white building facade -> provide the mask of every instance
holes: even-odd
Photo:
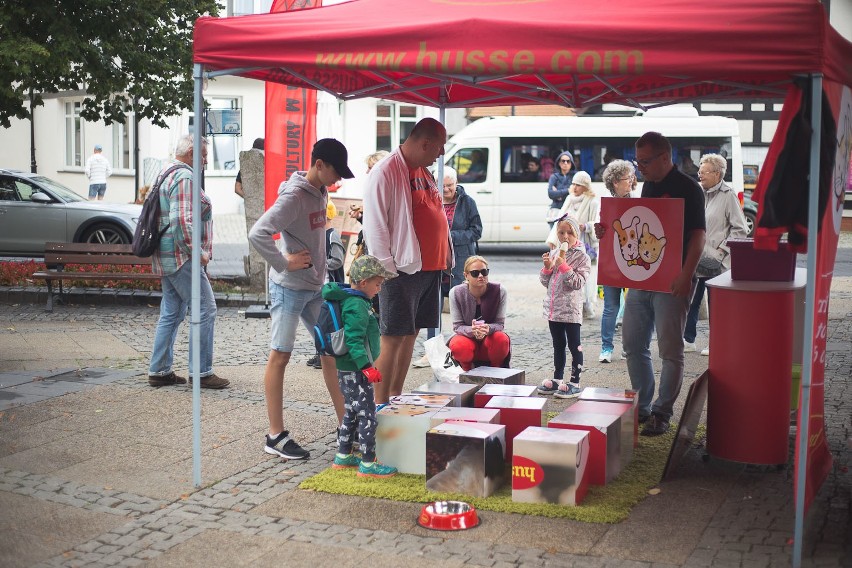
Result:
[[[99,143],[114,170],[107,183],[106,201],[121,203],[133,202],[136,194],[133,148],[134,140],[134,116],[129,113],[124,124],[105,125],[102,121],[89,123],[78,116],[85,91],[46,95],[44,105],[35,109],[33,130],[35,167],[39,173],[62,183],[83,196],[87,196],[88,182],[83,171],[87,158]],[[374,99],[365,99],[343,103],[324,93],[318,93],[317,137],[337,137],[347,146],[355,179],[346,181],[341,191],[349,196],[359,196],[363,185],[366,156],[380,149],[392,150],[403,140],[416,122],[426,116],[438,117],[438,109]],[[233,213],[239,210],[241,199],[234,194],[234,182],[239,166],[239,152],[250,148],[255,138],[265,136],[265,86],[263,82],[235,77],[220,77],[207,83],[204,94],[209,107],[242,109],[240,135],[218,135],[210,138],[208,165],[205,174],[205,187],[212,199],[216,213]],[[139,122],[139,141],[140,185],[149,184],[156,173],[157,161],[173,157],[175,142],[180,136],[190,133],[194,121],[192,111],[184,111],[178,115],[166,119],[169,128],[160,128],[145,120]],[[0,168],[30,171],[33,164],[30,120],[13,120],[9,128],[0,129]],[[845,38],[852,38],[852,0],[831,0],[831,22]],[[272,0],[227,0],[227,15],[267,12]],[[464,109],[449,109],[445,118],[450,136],[467,124]],[[755,127],[751,121],[744,121],[741,125],[743,143],[753,140]],[[762,140],[770,140],[777,122],[769,119],[762,124]],[[762,162],[764,148],[755,148],[754,160]],[[782,105],[775,103],[772,108],[752,109],[777,113]],[[325,0],[328,6],[339,0]]]

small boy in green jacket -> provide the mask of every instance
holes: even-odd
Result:
[[[349,352],[336,358],[339,386],[344,398],[344,413],[338,432],[338,450],[333,462],[333,468],[338,469],[358,467],[358,477],[386,478],[396,474],[396,468],[379,463],[375,454],[376,412],[373,383],[382,382],[381,374],[374,364],[380,350],[380,335],[377,315],[372,306],[372,299],[380,290],[385,279],[393,278],[397,275],[386,270],[378,259],[367,254],[353,260],[350,270],[351,288],[341,288],[337,283],[329,282],[322,287],[323,299],[340,301],[345,341]],[[362,455],[361,459],[351,454],[356,428]]]

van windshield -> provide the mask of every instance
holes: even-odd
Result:
[[[486,181],[488,174],[487,168],[489,152],[488,148],[484,147],[473,147],[469,148],[462,148],[445,163],[452,167],[457,171],[459,183],[480,183]]]
[[[547,181],[555,169],[555,160],[560,153],[567,151],[571,153],[574,164],[572,171],[584,170],[596,181],[602,181],[602,174],[607,164],[614,159],[635,160],[635,137],[567,137],[518,137],[501,139],[501,182],[516,182]],[[724,181],[732,182],[732,141],[730,136],[689,136],[685,137],[671,137],[673,162],[684,172],[697,180],[698,164],[702,155],[710,153],[721,154],[729,162]],[[641,175],[637,170],[638,180],[642,181]]]

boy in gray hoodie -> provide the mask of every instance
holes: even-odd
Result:
[[[326,188],[341,179],[354,177],[347,164],[348,152],[341,142],[329,138],[320,140],[312,148],[310,169],[306,172],[295,172],[288,181],[281,184],[276,202],[258,220],[249,233],[249,241],[270,265],[269,284],[271,303],[271,330],[270,353],[264,375],[265,394],[269,425],[264,447],[266,453],[290,459],[306,459],[310,454],[290,438],[283,422],[283,379],[292,352],[299,320],[310,330],[316,322],[322,301],[320,290],[325,280],[326,270],[325,227],[328,196]],[[343,414],[343,400],[338,386],[336,369],[333,357],[323,357],[322,372],[339,421]],[[281,232],[281,237],[278,247],[272,237]]]

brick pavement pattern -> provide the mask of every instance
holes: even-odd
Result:
[[[180,386],[151,389],[144,376],[158,312],[155,306],[64,306],[47,315],[41,303],[0,303],[0,513],[0,566],[135,566],[286,565],[479,566],[773,567],[790,565],[793,524],[793,450],[786,468],[747,466],[713,459],[704,462],[701,448],[691,449],[674,479],[660,485],[661,492],[640,502],[622,524],[601,525],[481,511],[482,526],[457,533],[434,533],[416,525],[419,505],[302,491],[297,484],[329,466],[335,449],[335,419],[319,372],[304,365],[313,350],[306,332],[300,330],[285,388],[285,420],[294,437],[311,452],[311,460],[289,462],[263,454],[261,446],[265,427],[262,376],[268,339],[268,320],[245,319],[239,307],[221,307],[216,325],[215,370],[233,381],[231,390],[202,393],[202,488],[192,486],[191,389]],[[805,566],[852,566],[850,439],[852,432],[852,277],[838,277],[832,286],[826,371],[826,434],[836,462],[807,517]],[[527,370],[527,382],[534,385],[550,374],[551,357],[546,326],[539,316],[541,293],[527,275],[507,275],[499,281],[509,288],[511,301],[507,325],[513,340],[513,363]],[[608,365],[593,363],[583,377],[584,386],[627,386],[626,364],[620,359]],[[595,361],[600,347],[598,324],[586,321],[582,339],[590,361]],[[707,358],[689,353],[681,405],[689,384],[706,368]],[[431,378],[429,369],[411,369],[405,387],[412,389]],[[187,361],[187,326],[181,328],[174,360]],[[559,411],[570,402],[550,399],[547,410]],[[706,321],[699,330],[706,339]]]

